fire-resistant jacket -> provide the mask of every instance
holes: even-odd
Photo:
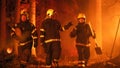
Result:
[[[85,23],[78,23],[76,27],[75,26],[75,30],[74,28],[70,34],[71,37],[76,37],[76,43],[87,44],[89,43],[89,37],[92,36],[92,35],[89,25]]]
[[[21,45],[24,45],[28,43],[33,42],[34,43],[34,47],[36,47],[38,44],[37,40],[38,42],[38,40],[36,28],[33,24],[28,21],[24,21],[26,22],[21,22],[14,25],[11,29],[12,30],[11,35],[12,37],[17,39],[18,40],[19,40]],[[22,35],[20,39],[18,37],[16,34],[15,30],[16,31],[15,29],[18,28],[20,29]]]
[[[45,20],[44,20],[41,25],[40,32],[40,39],[41,43],[48,43],[54,41],[60,41],[60,33],[58,32],[63,31],[64,31],[69,28],[72,24],[70,21],[67,25],[66,24],[63,28],[60,23],[60,22],[54,19],[49,18]]]

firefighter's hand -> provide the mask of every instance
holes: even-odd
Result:
[[[15,28],[15,32],[16,38],[17,40],[21,40],[22,38],[22,32],[20,28]]]
[[[70,22],[63,27],[66,29],[68,29],[73,25],[72,22]]]
[[[15,28],[15,34],[19,37],[23,36],[22,35],[22,33],[20,29],[21,28]]]
[[[95,40],[96,36],[97,35],[95,35],[91,37],[93,37]]]
[[[93,33],[94,31],[94,35],[92,36],[95,40],[96,37],[96,34],[94,30]]]
[[[76,36],[76,31],[74,27],[71,33],[70,31],[70,37],[72,38]]]

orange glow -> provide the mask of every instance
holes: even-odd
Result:
[[[33,46],[32,49],[32,55],[36,56],[36,50]]]
[[[6,50],[8,54],[11,54],[13,50],[12,48],[7,48],[7,50]]]

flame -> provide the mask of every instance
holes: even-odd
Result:
[[[8,54],[12,53],[13,49],[11,48],[7,48],[7,50],[6,50]]]

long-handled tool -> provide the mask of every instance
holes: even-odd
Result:
[[[98,43],[96,39],[97,38],[94,38],[96,46],[95,48],[96,54],[101,55],[102,54],[102,50],[101,49],[98,45]],[[95,34],[96,33],[94,33],[92,28],[90,22],[88,23],[91,31],[93,37]]]

